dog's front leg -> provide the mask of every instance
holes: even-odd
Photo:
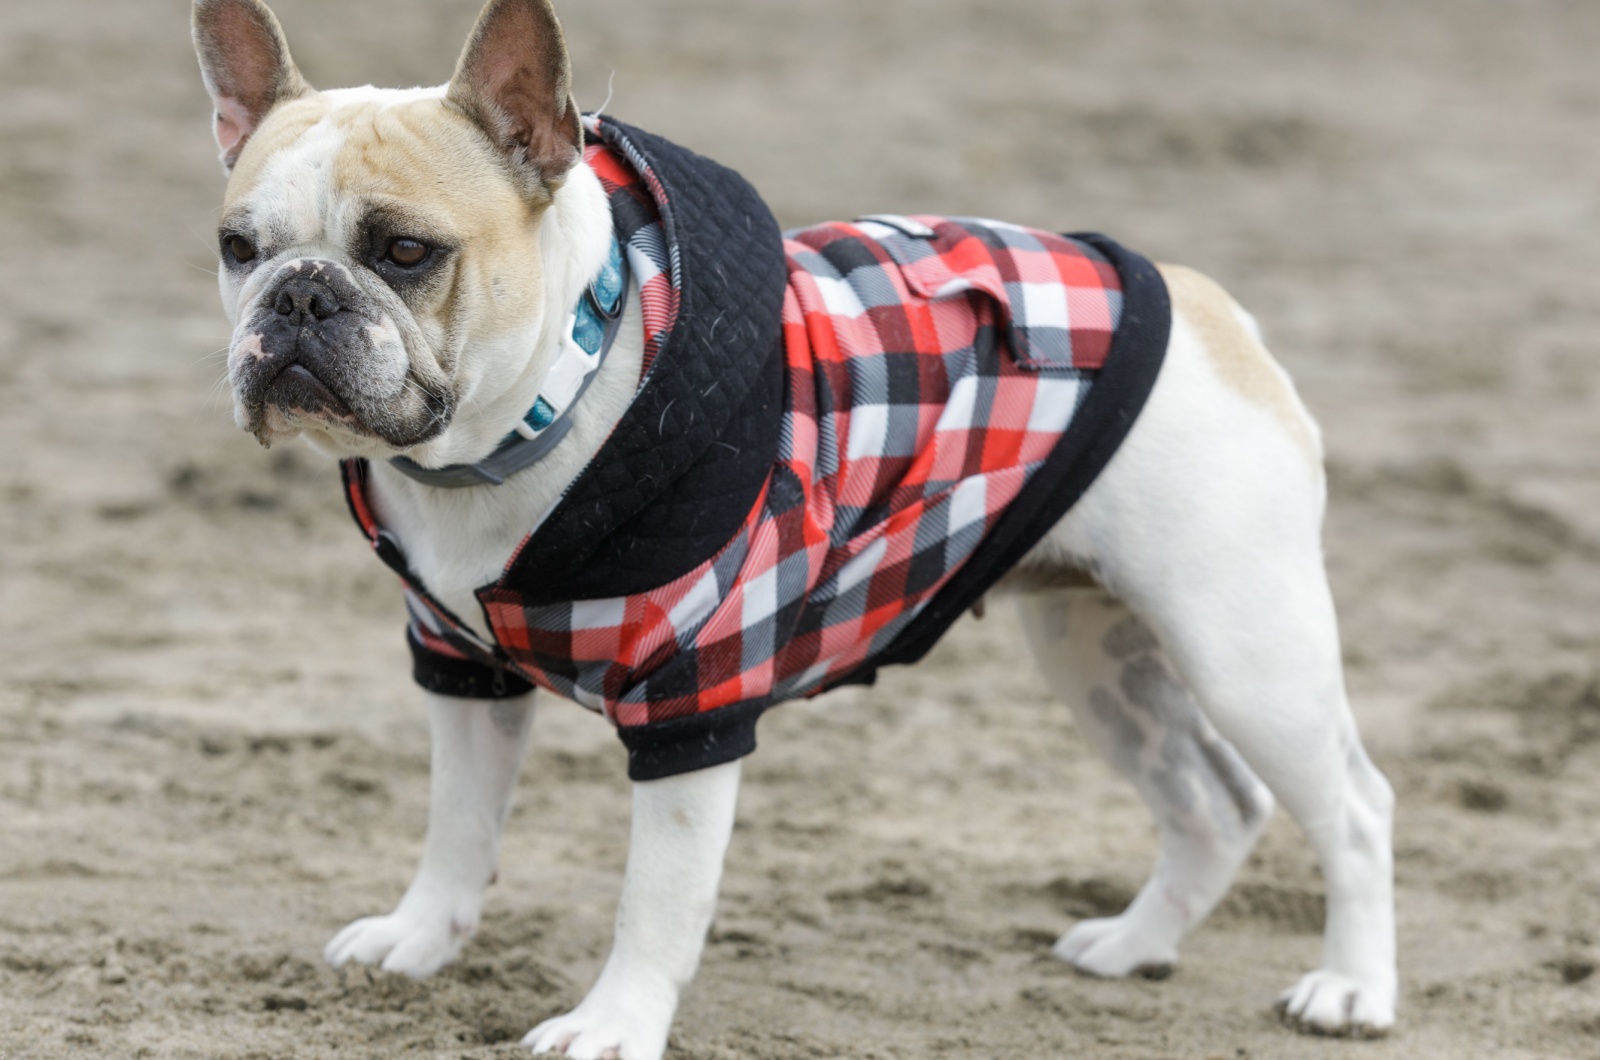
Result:
[[[680,992],[695,973],[714,911],[724,857],[732,829],[741,767],[736,761],[668,778],[633,785],[633,820],[627,864],[612,951],[594,987],[574,1011],[540,1024],[523,1039],[536,1052],[556,1052],[580,1060],[609,1057],[619,1060],[657,1060],[663,1053]]]
[[[430,809],[425,845],[418,871],[398,906],[388,915],[363,918],[348,925],[326,946],[324,957],[336,967],[352,960],[421,979],[455,958],[478,924],[485,889],[496,872],[501,836],[530,729],[534,693],[495,702],[428,695],[431,738]]]

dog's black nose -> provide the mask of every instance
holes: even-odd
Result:
[[[302,276],[293,276],[280,287],[274,302],[274,310],[294,325],[303,325],[313,320],[320,321],[328,319],[341,309],[341,305],[333,289],[321,280]]]

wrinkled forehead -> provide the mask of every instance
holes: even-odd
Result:
[[[488,140],[465,116],[445,103],[442,88],[406,90],[350,89],[319,93],[276,109],[248,143],[229,179],[222,220],[287,242],[344,241],[375,211],[406,216],[423,230],[416,233],[448,241],[498,219],[515,216],[525,208]]]

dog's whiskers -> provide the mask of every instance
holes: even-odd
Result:
[[[225,358],[231,350],[231,344],[230,344],[204,354],[192,361],[191,366],[202,364],[219,357]]]

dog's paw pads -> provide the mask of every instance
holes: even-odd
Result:
[[[1357,1038],[1381,1038],[1392,1028],[1395,1018],[1394,991],[1370,987],[1349,976],[1326,970],[1319,970],[1306,975],[1293,987],[1280,996],[1276,1007],[1281,1017],[1299,1030],[1313,1034]]]
[[[545,1021],[528,1033],[522,1040],[523,1045],[531,1048],[534,1053],[565,1056],[572,1060],[659,1060],[665,1049],[666,1029],[642,1026],[646,1021],[626,1016],[607,1017],[602,1011],[606,1006],[590,1006],[586,1003],[571,1013]]]
[[[1153,980],[1169,977],[1177,961],[1176,942],[1152,937],[1153,933],[1123,916],[1086,920],[1076,925],[1055,943],[1051,953],[1086,974],[1108,979],[1137,975]]]
[[[339,967],[349,962],[379,966],[383,969],[416,978],[428,977],[455,958],[472,931],[472,927],[459,924],[447,915],[397,911],[388,915],[363,918],[346,926],[325,947],[324,958],[332,966]]]

